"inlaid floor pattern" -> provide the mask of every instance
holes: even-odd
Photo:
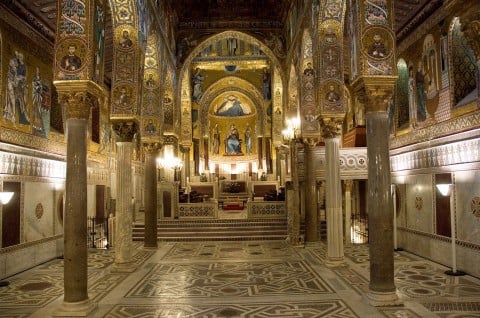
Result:
[[[402,305],[394,307],[372,307],[363,302],[363,295],[368,291],[369,265],[368,245],[345,246],[345,265],[337,268],[328,268],[324,266],[326,247],[323,243],[308,244],[305,248],[292,247],[283,241],[240,241],[236,242],[204,242],[160,243],[158,250],[144,250],[140,242],[134,242],[136,271],[130,274],[111,271],[115,252],[108,250],[91,250],[89,254],[89,296],[98,308],[88,317],[131,317],[140,318],[163,317],[281,317],[285,318],[306,317],[393,317],[440,317],[445,318],[480,317],[480,280],[469,276],[453,277],[443,274],[447,268],[405,252],[395,252],[395,282]],[[41,318],[50,317],[52,313],[63,302],[63,260],[57,259],[8,279],[10,286],[0,288],[0,317],[28,317]]]

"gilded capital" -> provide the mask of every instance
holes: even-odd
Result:
[[[155,154],[156,153],[161,149],[161,143],[159,142],[145,142],[147,143],[143,143],[143,146],[145,153]]]
[[[353,187],[353,180],[344,180],[344,190],[347,192],[351,192]]]
[[[130,121],[124,120],[126,121],[113,121],[112,125],[114,133],[117,135],[120,142],[132,142],[134,136],[137,132],[138,130],[138,126],[136,122],[132,120]]]
[[[306,137],[302,138],[302,142],[307,146],[312,148],[316,146],[320,141],[321,143],[321,137],[319,136],[317,137]]]
[[[65,115],[67,119],[72,118],[89,119],[91,107],[100,107],[103,103],[105,92],[98,84],[88,80],[61,80],[59,81],[54,81],[58,94],[59,100],[65,111]]]
[[[388,105],[392,101],[393,95],[393,87],[377,86],[368,86],[365,91],[366,103],[366,108],[367,112],[372,111],[370,112],[381,111],[387,111]]]
[[[320,118],[321,130],[321,135],[324,139],[331,138],[336,138],[341,136],[342,131],[343,117],[322,117]]]

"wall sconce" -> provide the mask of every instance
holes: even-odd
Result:
[[[179,173],[183,166],[183,162],[180,158],[172,156],[168,156],[161,158],[157,158],[157,163],[160,167],[165,168],[173,169],[174,171],[174,181],[180,181],[180,178]]]
[[[458,271],[456,261],[456,236],[455,225],[454,202],[454,184],[437,184],[436,186],[442,196],[449,196],[450,200],[450,216],[451,238],[451,242],[452,264],[452,269],[445,272],[445,274],[453,276],[462,276],[466,274],[462,271]]]
[[[14,194],[14,192],[0,192],[0,201],[2,205],[5,205],[9,203]]]
[[[285,141],[289,141],[297,139],[299,136],[300,126],[301,122],[299,117],[297,116],[290,118],[286,119],[286,126],[287,126],[283,131],[282,129],[282,134]]]

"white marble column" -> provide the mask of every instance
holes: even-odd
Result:
[[[132,142],[133,136],[137,130],[137,126],[135,122],[118,122],[114,124],[114,130],[118,137],[116,158],[117,162],[116,199],[117,197],[116,208],[116,228],[115,255],[115,259],[113,271],[124,272],[131,272],[136,269],[133,260],[132,249],[133,251],[132,236],[132,217],[131,208],[132,186]]]
[[[326,174],[326,190],[325,188],[326,200],[327,230],[327,258],[325,264],[328,266],[338,266],[343,264],[344,260],[343,230],[342,199],[339,160],[339,143],[340,139],[338,135],[333,135],[325,138]]]

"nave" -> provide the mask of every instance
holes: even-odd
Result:
[[[345,247],[345,266],[329,268],[324,265],[326,254],[326,246],[323,242],[310,243],[303,247],[293,247],[284,241],[237,241],[233,242],[204,242],[160,243],[157,250],[144,249],[141,242],[134,243],[134,260],[137,270],[131,274],[112,271],[114,260],[114,250],[89,250],[88,265],[88,291],[90,299],[98,306],[88,317],[266,317],[367,317],[371,318],[398,317],[450,318],[457,317],[480,317],[480,280],[469,276],[448,276],[443,273],[447,268],[404,251],[395,252],[395,282],[399,297],[403,302],[402,306],[384,307],[373,307],[364,302],[361,295],[368,292],[369,272],[369,256],[368,245],[349,245]],[[18,318],[22,317],[41,318],[48,317],[63,302],[63,259],[56,259],[9,278],[9,286],[0,288],[0,317]]]

